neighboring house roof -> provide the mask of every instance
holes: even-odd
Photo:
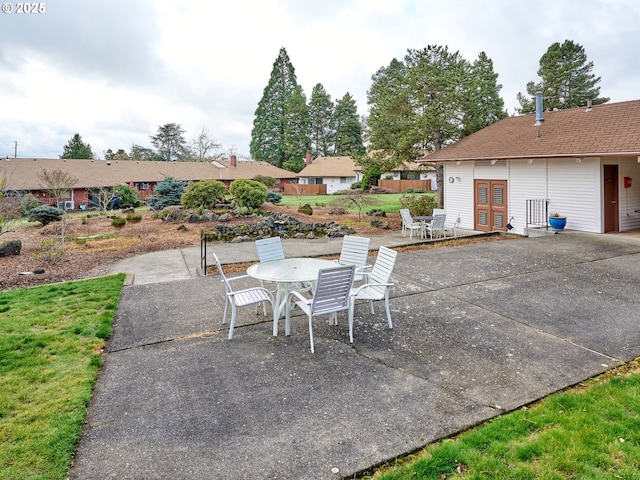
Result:
[[[230,161],[218,160],[214,162],[175,162],[79,160],[8,158],[0,160],[0,174],[6,175],[8,182],[7,187],[12,190],[37,190],[42,187],[37,173],[43,169],[67,172],[78,179],[74,188],[97,188],[128,184],[132,181],[138,183],[158,183],[169,177],[183,181],[212,180],[231,181],[242,178],[251,179],[258,175],[268,176],[278,179],[296,179],[296,174],[262,161]]]
[[[318,157],[313,160],[311,164],[307,164],[306,167],[297,174],[298,177],[355,177],[355,171],[362,169],[360,168],[350,156],[332,156],[330,157]]]
[[[505,118],[453,144],[433,153],[417,162],[433,162],[475,160],[584,157],[592,156],[640,156],[640,100],[597,105],[589,109],[584,107],[542,113],[545,121],[540,125],[535,124],[536,114]]]

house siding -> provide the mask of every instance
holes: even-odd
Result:
[[[510,162],[508,187],[509,209],[509,216],[514,218],[510,222],[513,227],[512,233],[524,235],[527,224],[527,200],[544,199],[548,199],[548,192],[546,187],[547,165],[547,160],[519,160]]]
[[[464,162],[459,165],[445,163],[444,170],[444,207],[448,222],[454,221],[457,215],[460,214],[460,229],[474,229],[474,217],[473,200],[470,204],[467,199],[474,199],[474,171],[472,162]],[[451,183],[448,182],[449,177],[453,177],[455,182]]]

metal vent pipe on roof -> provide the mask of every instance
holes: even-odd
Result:
[[[543,113],[543,101],[542,92],[537,92],[535,96],[536,118],[535,126],[536,125],[540,125],[544,122]]]

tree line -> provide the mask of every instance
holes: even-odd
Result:
[[[318,83],[313,87],[309,101],[297,80],[295,72],[285,48],[281,48],[273,66],[268,83],[255,111],[250,144],[250,158],[266,161],[276,166],[296,172],[304,168],[304,158],[308,151],[314,156],[351,156],[363,167],[366,183],[372,182],[383,173],[406,161],[417,159],[475,132],[507,116],[492,59],[482,51],[475,60],[469,61],[446,46],[430,45],[422,49],[409,49],[402,59],[394,59],[374,73],[367,94],[368,115],[359,118],[355,100],[348,92],[334,102],[322,84]],[[607,102],[609,98],[600,96],[600,78],[593,74],[593,62],[588,61],[584,47],[572,41],[554,42],[540,58],[537,81],[527,82],[526,93],[518,93],[518,114],[532,113],[535,109],[535,94],[542,91],[545,110],[569,108],[586,105],[589,100],[594,105]],[[188,143],[180,124],[170,123],[162,126],[149,138],[155,149],[132,145],[130,152],[106,150],[104,159],[178,161],[205,161],[222,157],[220,144],[204,129]],[[91,148],[77,133],[64,148],[62,158],[94,158]],[[438,185],[443,185],[439,176]]]

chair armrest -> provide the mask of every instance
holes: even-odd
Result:
[[[267,294],[270,298],[273,303],[274,299],[272,292],[271,293],[268,289],[261,287],[252,287],[246,289],[238,290],[228,293],[229,297],[234,295],[252,291],[260,290]]]
[[[293,296],[297,297],[300,301],[308,302],[311,301],[302,295],[297,291],[293,290],[294,291],[289,291],[289,293],[287,295],[287,301],[289,301]]]
[[[379,286],[390,287],[394,286],[394,284],[392,283],[367,283],[367,284],[360,286],[355,289],[351,291],[350,295],[352,296],[356,296],[360,291],[369,287]]]
[[[250,277],[249,275],[245,274],[243,275],[242,275],[231,277],[227,277],[228,282],[229,281],[233,281],[236,280]]]
[[[372,269],[373,265],[368,264],[366,265],[361,267],[357,267],[355,270],[355,273],[358,274],[360,273],[365,274],[370,273],[365,271],[371,269]]]

